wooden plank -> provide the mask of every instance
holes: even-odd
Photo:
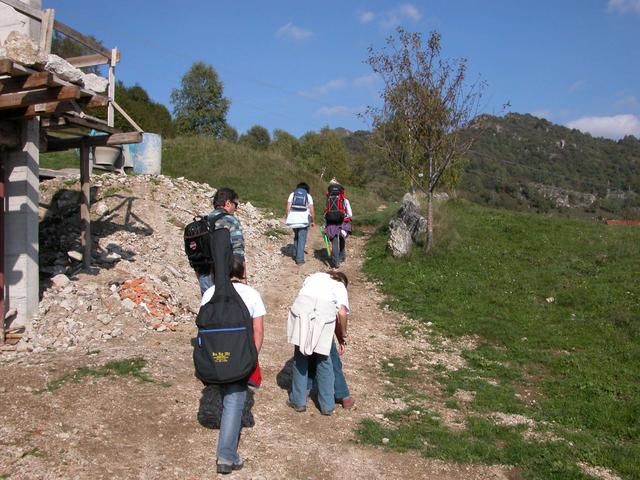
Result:
[[[13,68],[13,61],[9,59],[5,58],[1,58],[3,59],[0,59],[0,75],[6,75],[11,73]]]
[[[111,60],[111,52],[101,46],[96,42],[72,28],[65,24],[56,20],[54,22],[54,29],[58,31],[80,43],[86,47],[101,55],[105,56]],[[120,59],[116,59],[117,62]]]
[[[61,116],[54,116],[56,117],[41,118],[40,125],[42,128],[53,129],[66,126],[69,124],[66,118]]]
[[[53,74],[49,72],[44,71],[42,72],[38,72],[25,76],[0,79],[0,94],[13,93],[20,91],[46,87],[51,85],[53,78]]]
[[[65,86],[63,87],[54,87],[46,89],[4,94],[0,94],[0,110],[22,107],[35,104],[61,100],[76,99],[80,97],[80,88],[76,86]]]
[[[18,0],[0,0],[4,3],[12,7],[17,11],[25,15],[37,20],[42,21],[43,13],[41,10],[32,7],[28,4]]]
[[[80,148],[81,143],[84,141],[87,146],[123,145],[124,144],[140,143],[142,140],[142,134],[138,132],[125,132],[123,133],[116,133],[111,135],[107,135],[88,137],[84,137],[72,139],[57,139],[49,138],[47,144],[47,152],[60,151],[77,148]]]
[[[100,54],[95,54],[91,55],[87,55],[75,57],[72,57],[65,59],[68,62],[73,66],[78,68],[108,64],[110,61],[110,59]]]
[[[71,124],[88,128],[112,134],[115,133],[121,133],[121,129],[119,129],[109,126],[103,121],[99,119],[89,118],[84,118],[72,116],[65,116],[67,122]]]
[[[47,9],[43,12],[41,24],[40,41],[39,49],[42,54],[47,55],[51,53],[52,37],[53,33],[54,13],[54,9]]]
[[[32,118],[36,116],[46,116],[54,114],[75,111],[86,108],[87,109],[106,106],[108,102],[108,98],[103,96],[96,95],[92,97],[82,97],[76,100],[57,101],[34,104],[27,107],[18,108],[14,109],[0,110],[0,120],[12,120],[24,118]]]
[[[112,101],[113,106],[118,110],[118,112],[122,114],[125,118],[137,131],[142,133],[143,131],[133,119],[127,114],[125,110],[121,107],[114,101]]]

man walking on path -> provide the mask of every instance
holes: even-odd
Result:
[[[332,245],[332,266],[337,269],[346,258],[346,239],[352,232],[352,211],[350,203],[345,194],[344,187],[333,177],[329,183],[327,191],[327,202],[324,210],[325,226],[324,231]]]
[[[208,216],[209,220],[214,222],[210,226],[210,228],[226,228],[229,230],[233,256],[245,264],[245,244],[240,222],[234,214],[237,210],[239,203],[239,198],[236,192],[229,188],[220,188],[216,192],[213,198],[213,202],[214,210]],[[206,270],[196,271],[202,295],[213,285],[211,275],[211,267],[206,265]],[[246,264],[245,267],[245,275],[242,281],[246,284]]]
[[[309,227],[315,226],[314,219],[315,213],[313,204],[313,200],[309,192],[309,187],[307,183],[302,182],[297,185],[295,190],[288,197],[286,209],[286,224],[292,228],[294,232],[293,257],[297,265],[304,264],[304,250],[306,243]]]

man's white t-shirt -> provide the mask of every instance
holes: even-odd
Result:
[[[233,285],[236,290],[244,302],[252,318],[257,318],[266,314],[266,310],[259,292],[253,288],[242,283],[238,283],[234,282]],[[201,306],[210,301],[215,291],[215,286],[213,286],[204,292],[201,302]]]
[[[307,193],[307,208],[303,209],[299,209],[291,208],[290,209],[285,222],[287,225],[293,228],[304,228],[308,226],[310,218],[310,213],[309,206],[313,205],[313,200],[310,194]],[[288,204],[292,203],[294,193],[292,192],[288,198]]]
[[[328,273],[319,272],[311,275],[306,278],[299,293],[301,295],[317,298],[329,301],[335,304],[337,311],[341,305],[345,307],[349,313],[349,303],[347,290],[343,283],[332,279]]]

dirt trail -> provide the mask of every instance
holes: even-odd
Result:
[[[105,343],[102,349],[88,353],[74,352],[34,354],[0,364],[0,449],[0,478],[23,479],[119,478],[154,479],[199,479],[215,477],[215,449],[217,430],[204,429],[196,420],[202,388],[193,375],[190,340],[195,335],[195,326],[188,326],[171,333],[146,335],[137,343],[118,338]],[[466,479],[509,478],[508,467],[464,466],[420,458],[417,454],[385,452],[382,448],[355,444],[353,431],[363,418],[372,418],[394,407],[393,401],[385,396],[384,380],[380,375],[380,359],[405,351],[408,343],[397,334],[401,316],[378,308],[381,297],[360,271],[365,237],[351,238],[348,245],[349,256],[343,270],[350,279],[350,344],[344,358],[346,378],[357,403],[355,410],[347,411],[338,406],[333,416],[325,418],[310,401],[306,413],[296,413],[285,405],[289,375],[287,365],[293,350],[286,342],[286,313],[305,276],[326,267],[322,260],[320,236],[316,227],[309,236],[305,265],[297,267],[286,254],[290,238],[281,238],[282,259],[260,288],[267,309],[265,342],[261,356],[263,386],[256,395],[253,410],[256,426],[243,431],[240,452],[246,460],[244,469],[229,478],[276,479],[351,479],[396,478]],[[76,382],[68,381],[55,392],[37,393],[46,383],[85,365],[101,365],[110,360],[143,356],[148,362],[145,370],[155,382],[145,384],[133,378],[89,377]]]

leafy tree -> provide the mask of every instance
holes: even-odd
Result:
[[[181,79],[181,87],[172,91],[171,102],[174,106],[175,123],[179,133],[211,135],[218,138],[222,135],[226,122],[226,116],[231,101],[223,96],[223,85],[213,67],[202,62],[194,62],[190,69]]]
[[[369,107],[367,113],[371,118],[376,135],[376,143],[385,153],[387,159],[414,189],[420,189],[427,194],[427,240],[425,247],[428,252],[433,247],[433,194],[452,165],[463,157],[473,143],[473,136],[461,137],[461,131],[469,125],[475,115],[484,85],[483,81],[466,85],[466,59],[452,60],[441,56],[441,35],[434,30],[424,44],[421,34],[408,32],[399,27],[396,36],[387,40],[387,48],[377,53],[370,47],[367,62],[384,81],[384,87],[381,93],[383,107]]]
[[[254,125],[244,134],[240,138],[240,143],[247,145],[257,150],[266,150],[269,146],[271,142],[269,131],[265,128],[259,125]]]
[[[326,127],[324,127],[319,134],[311,131],[302,136],[299,142],[298,157],[304,167],[321,174],[321,178],[330,178],[335,175],[340,181],[347,181],[351,178],[347,162],[348,152],[341,138],[332,130]]]
[[[131,87],[127,87],[119,80],[116,84],[116,100],[121,107],[137,122],[144,131],[158,133],[165,137],[172,137],[176,134],[170,113],[166,107],[160,103],[155,102],[150,99],[145,89],[137,84]],[[114,121],[114,126],[126,131],[133,129],[128,121],[116,111]]]
[[[236,129],[230,125],[226,123],[222,133],[221,138],[228,141],[232,143],[234,143],[238,142],[239,135]]]
[[[271,149],[287,157],[293,157],[297,151],[298,145],[298,141],[295,136],[292,135],[284,130],[280,129],[275,129],[273,133],[273,140],[271,145]]]

